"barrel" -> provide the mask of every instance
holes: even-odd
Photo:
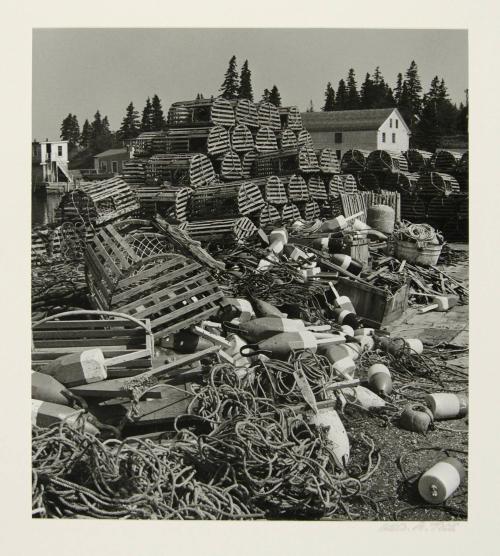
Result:
[[[407,262],[424,266],[432,266],[436,265],[442,250],[442,245],[435,245],[427,243],[423,246],[419,246],[414,242],[401,240],[397,239],[396,242],[396,255],[399,260],[407,260]]]
[[[393,208],[386,205],[379,204],[370,206],[367,211],[367,224],[374,229],[385,234],[392,234],[394,230],[395,218],[395,212]]]

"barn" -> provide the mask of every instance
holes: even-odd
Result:
[[[351,149],[358,149],[370,151],[377,150],[406,151],[409,147],[409,138],[411,133],[400,113],[396,108],[386,108],[382,109],[350,110],[341,111],[313,112],[301,113],[304,126],[310,133],[316,148],[330,147],[335,150],[339,160],[345,152]]]

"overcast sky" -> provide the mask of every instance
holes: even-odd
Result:
[[[112,130],[119,128],[126,107],[131,100],[140,113],[147,97],[157,93],[161,99],[165,113],[172,102],[194,98],[199,91],[205,96],[217,95],[231,54],[237,55],[238,71],[246,58],[249,62],[255,99],[259,99],[264,89],[277,85],[284,105],[297,105],[303,112],[312,99],[316,111],[322,107],[326,82],[331,81],[335,90],[340,78],[346,78],[349,68],[354,67],[359,88],[367,72],[371,73],[378,64],[386,81],[394,88],[398,71],[404,74],[413,58],[417,63],[424,92],[428,90],[431,79],[436,75],[444,78],[452,101],[465,102],[465,90],[468,86],[467,32],[462,30],[264,29],[35,29],[33,33],[33,139],[58,139],[61,121],[70,112],[77,115],[81,127],[87,117],[91,122],[97,109],[109,118]]]

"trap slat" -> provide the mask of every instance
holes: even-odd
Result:
[[[310,133],[306,130],[304,129],[297,133],[297,141],[299,149],[303,147],[307,147],[311,149],[314,149],[314,145]]]
[[[253,177],[253,168],[255,159],[257,154],[256,151],[249,151],[240,157],[242,169],[242,174],[243,178],[248,178]]]
[[[408,170],[408,163],[403,153],[394,151],[384,150],[375,150],[370,153],[366,160],[366,170],[373,172],[387,172],[394,173],[402,171],[407,172]]]
[[[265,153],[259,153],[256,155],[252,170],[253,176],[260,178],[274,175],[287,176],[298,172],[300,168],[298,151],[291,149],[287,150],[277,150]]]
[[[446,196],[460,192],[460,187],[457,180],[452,176],[444,173],[434,172],[430,172],[420,176],[417,183],[417,187],[419,191],[419,195],[422,197],[430,197],[443,195]]]
[[[350,194],[357,193],[358,189],[356,180],[354,176],[350,174],[339,174],[333,176],[330,180],[328,186],[328,195],[330,199],[338,199],[341,194]]]
[[[347,174],[355,174],[365,169],[367,157],[369,156],[370,152],[366,150],[356,149],[350,149],[343,154],[341,161],[341,169],[342,173]]]
[[[280,214],[276,207],[269,203],[267,203],[264,207],[260,212],[258,218],[260,227],[265,228],[266,226],[278,223],[281,219]]]
[[[215,179],[215,173],[212,165],[209,159],[205,155],[197,153],[198,154],[175,154],[155,155],[150,158],[147,165],[147,173],[148,179],[155,183],[167,182],[168,185],[178,187],[189,187],[194,190],[199,186],[208,184]]]
[[[266,202],[278,205],[286,204],[288,201],[288,199],[285,186],[278,176],[271,176],[266,179],[264,189],[264,195]]]

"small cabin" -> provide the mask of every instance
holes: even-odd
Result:
[[[119,174],[123,173],[123,164],[130,160],[130,152],[125,148],[116,148],[114,149],[109,149],[94,156],[94,168],[97,174]]]

